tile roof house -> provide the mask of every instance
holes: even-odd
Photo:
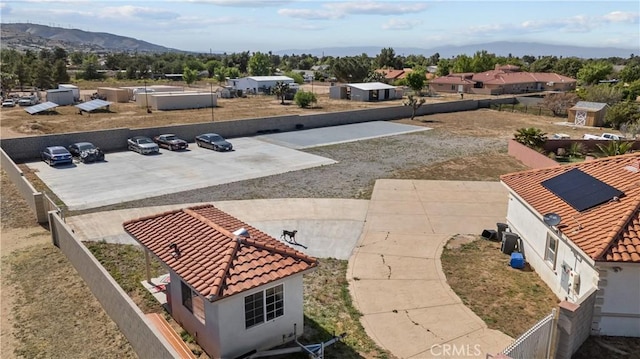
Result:
[[[316,268],[317,260],[294,249],[211,205],[201,205],[188,208],[166,212],[125,222],[122,227],[144,248],[147,259],[149,253],[161,261],[169,270],[170,282],[166,289],[167,301],[172,316],[199,344],[212,358],[234,358],[250,352],[262,350],[294,340],[294,326],[296,335],[301,335],[303,327],[303,275]]]
[[[568,111],[568,121],[580,126],[585,126],[600,127],[604,125],[606,113],[608,105],[605,103],[583,101],[579,101],[572,107]]]
[[[509,191],[507,222],[510,230],[522,239],[522,251],[527,261],[560,299],[575,303],[582,303],[584,298],[595,292],[595,298],[591,323],[591,334],[640,337],[640,152],[568,165],[539,169],[503,175],[501,181]]]
[[[429,84],[431,89],[438,92],[457,92],[498,95],[503,94],[515,94],[544,91],[564,91],[575,90],[577,80],[558,74],[537,72],[533,73],[520,71],[519,67],[512,65],[496,65],[496,69],[478,73],[455,73],[433,79]]]

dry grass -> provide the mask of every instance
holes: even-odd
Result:
[[[457,242],[454,238],[444,249],[441,257],[443,270],[451,287],[466,305],[483,320],[490,328],[499,330],[515,338],[522,334],[534,324],[547,315],[557,306],[558,300],[553,293],[533,270],[517,270],[508,266],[509,257],[501,252],[499,243],[483,240],[475,240],[455,248],[449,244]]]

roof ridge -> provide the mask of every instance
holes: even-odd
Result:
[[[267,242],[259,242],[253,239],[241,237],[239,237],[239,241],[243,244],[252,246],[280,254],[285,256],[294,257],[303,261],[311,263],[317,263],[316,259],[308,256],[292,248],[285,246],[288,249],[282,249],[272,245]]]
[[[210,219],[196,212],[195,213],[195,209],[200,209],[209,207],[216,208],[212,206],[202,206],[200,207],[192,207],[183,209],[183,213],[184,212],[201,221],[208,225],[214,229],[232,239],[236,236],[230,231],[214,222]]]
[[[168,210],[163,212],[140,217],[125,221],[122,226],[124,226],[133,222],[144,221],[164,216],[175,213],[182,212],[182,209],[175,209],[173,210]]]
[[[617,241],[620,236],[625,229],[634,218],[633,214],[640,210],[640,194],[635,199],[636,201],[635,206],[633,206],[628,210],[621,214],[620,218],[613,227],[615,227],[609,232],[612,233],[611,238],[608,243],[600,252],[595,255],[595,259],[603,259],[606,254]]]

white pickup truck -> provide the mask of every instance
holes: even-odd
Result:
[[[604,133],[600,136],[596,135],[586,134],[583,137],[583,139],[604,140],[624,140],[625,138],[626,137],[620,135],[609,133]]]

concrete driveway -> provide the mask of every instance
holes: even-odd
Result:
[[[347,274],[354,303],[362,315],[361,321],[367,333],[381,346],[400,358],[447,358],[451,357],[484,358],[486,353],[497,354],[514,340],[499,331],[488,329],[485,323],[469,309],[451,289],[442,270],[440,258],[444,244],[455,234],[480,233],[483,229],[493,228],[506,217],[507,193],[499,182],[424,181],[400,180],[378,180],[375,185],[362,236],[350,260]]]

